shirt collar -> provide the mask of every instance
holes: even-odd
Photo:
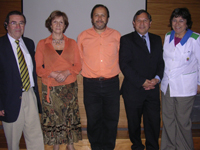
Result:
[[[148,37],[146,36],[148,36],[148,31],[144,36]],[[144,35],[141,35],[141,34],[137,32],[140,36],[141,37]]]
[[[15,39],[8,34],[10,33],[7,33],[9,39],[11,43],[15,43],[16,39]],[[18,39],[20,44],[20,41],[22,44],[23,41],[21,37]]]
[[[193,31],[189,29],[187,29],[187,31],[184,36],[181,40],[180,42],[182,46],[186,43],[190,36],[192,35]],[[170,39],[169,43],[174,39],[175,35],[175,31],[173,30],[172,30],[170,35]]]
[[[102,33],[100,33],[102,34],[106,33],[108,29],[107,25],[105,29]],[[99,35],[101,35],[99,34],[98,34],[94,27],[94,25],[92,28],[95,33]]]
[[[149,37],[148,32],[144,35],[146,38],[146,40],[149,40]],[[142,36],[141,34],[137,32],[142,39],[143,34]]]

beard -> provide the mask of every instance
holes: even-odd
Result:
[[[95,29],[100,30],[105,29],[107,25],[107,22],[99,21],[95,21],[97,22],[92,21],[92,23]],[[99,22],[101,22],[101,25],[98,25]]]

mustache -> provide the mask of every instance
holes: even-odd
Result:
[[[96,21],[96,23],[104,23],[104,21]]]

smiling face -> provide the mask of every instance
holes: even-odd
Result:
[[[63,33],[64,30],[66,25],[65,26],[64,20],[62,16],[58,16],[60,17],[54,17],[56,18],[52,20],[51,25],[52,33],[60,34]]]
[[[146,13],[142,13],[136,17],[135,20],[134,22],[133,20],[133,24],[135,29],[139,34],[144,35],[148,32],[149,28],[150,28],[151,22],[149,19],[147,14]]]
[[[23,16],[19,15],[12,15],[10,16],[9,17],[9,23],[7,24],[7,28],[8,34],[12,37],[17,40],[23,35],[25,26],[25,22]]]
[[[172,20],[172,27],[175,32],[175,36],[181,38],[184,36],[187,31],[187,20],[182,18],[181,16],[177,17],[175,19],[175,16]]]
[[[105,29],[108,22],[108,15],[106,9],[103,7],[98,7],[94,10],[93,15],[92,20],[91,20],[94,27],[96,31],[98,31],[103,32]]]

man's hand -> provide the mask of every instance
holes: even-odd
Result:
[[[150,90],[151,85],[151,81],[147,79],[146,79],[143,85],[142,85],[145,90]]]
[[[0,112],[0,116],[5,116],[5,114],[4,110],[1,110]]]
[[[146,79],[146,80],[143,85],[143,88],[146,90],[150,90],[155,88],[155,86],[159,81],[160,80],[155,78],[150,80]]]
[[[151,84],[154,86],[159,82],[159,81],[160,80],[155,78],[151,80]]]

